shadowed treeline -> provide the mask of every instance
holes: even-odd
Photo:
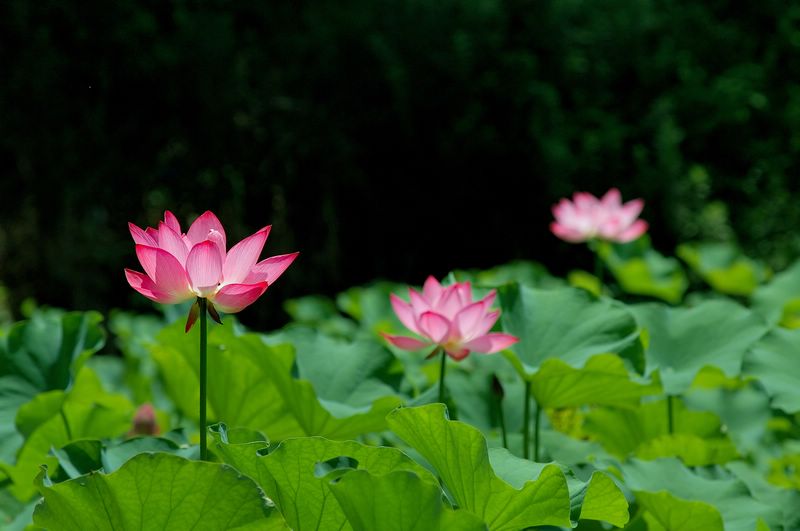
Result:
[[[419,283],[429,273],[440,275],[455,267],[488,266],[516,258],[537,259],[559,272],[570,262],[589,263],[584,250],[562,244],[548,232],[551,203],[578,188],[600,193],[616,184],[626,198],[645,197],[655,245],[670,253],[678,240],[738,238],[747,251],[782,267],[800,251],[800,207],[797,203],[800,132],[800,7],[777,2],[498,1],[188,2],[93,1],[73,2],[9,0],[0,9],[0,282],[10,290],[12,310],[26,297],[69,308],[102,308],[148,304],[126,284],[121,268],[137,265],[125,222],[153,226],[168,207],[185,223],[207,208],[217,212],[235,241],[273,222],[266,254],[301,251],[300,259],[246,319],[273,324],[281,319],[280,300],[303,293],[332,292],[379,277]]]

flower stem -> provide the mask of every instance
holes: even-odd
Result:
[[[603,261],[596,249],[595,254],[594,275],[599,281],[602,287],[604,272],[604,266]]]
[[[438,402],[445,403],[445,381],[446,361],[447,355],[444,349],[441,349],[441,356],[440,373],[438,395]]]
[[[505,421],[505,417],[503,407],[503,399],[498,397],[498,409],[500,428],[501,428],[502,442],[504,448],[508,450],[507,434]]]
[[[68,441],[72,442],[72,435],[70,425],[63,408],[63,405],[59,412],[61,417],[64,424],[65,429]]]
[[[530,455],[530,417],[531,385],[530,381],[525,381],[524,402],[523,425],[523,458],[528,459]]]
[[[674,433],[673,406],[673,395],[667,395],[667,416],[668,434],[672,435]]]
[[[200,451],[202,460],[207,460],[207,429],[206,425],[207,421],[206,409],[207,395],[207,299],[198,297],[200,325],[200,408],[199,412],[200,434]]]

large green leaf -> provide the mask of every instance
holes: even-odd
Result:
[[[208,391],[209,417],[233,425],[265,432],[274,441],[294,436],[321,435],[333,438],[347,438],[385,429],[385,414],[399,404],[399,397],[384,396],[367,405],[355,406],[331,400],[321,403],[311,382],[293,377],[294,351],[291,345],[267,345],[260,336],[253,334],[238,335],[233,332],[232,320],[228,319],[225,325],[212,327],[208,342],[209,387]],[[199,358],[196,352],[200,334],[194,330],[185,335],[179,322],[164,329],[151,349],[161,369],[168,393],[186,417],[196,418],[199,395]]]
[[[485,524],[476,516],[465,510],[454,510],[443,503],[441,490],[436,484],[423,480],[413,472],[401,470],[381,475],[375,475],[366,470],[354,470],[345,474],[329,486],[339,504],[349,523],[355,531],[447,531],[451,530],[478,531],[486,529]]]
[[[766,389],[772,400],[772,405],[789,413],[794,413],[800,411],[800,330],[787,330],[778,328],[773,330],[754,344],[745,357],[743,371],[747,375],[757,377]]]
[[[11,462],[23,439],[14,428],[14,421],[18,408],[42,391],[66,389],[82,364],[88,356],[102,348],[106,336],[100,324],[102,316],[95,312],[65,314],[49,313],[34,313],[30,320],[14,324],[5,336],[0,337],[0,461]]]
[[[583,368],[574,368],[559,359],[546,360],[539,371],[531,378],[531,390],[538,406],[545,408],[562,408],[575,407],[588,404],[601,405],[630,406],[636,405],[642,396],[659,392],[658,386],[639,383],[632,380],[622,360],[614,354],[600,354],[589,359]]]
[[[594,355],[606,353],[620,353],[635,343],[638,336],[637,324],[631,313],[621,303],[608,299],[599,299],[580,289],[568,288],[549,290],[539,290],[512,283],[499,289],[503,329],[521,339],[507,352],[519,372],[529,377],[538,370],[547,359],[556,358],[573,367],[581,367]]]
[[[777,324],[783,316],[786,305],[794,300],[800,299],[800,260],[787,269],[775,275],[770,282],[759,287],[752,295],[753,309],[765,318],[770,325]]]
[[[256,442],[235,444],[229,443],[224,425],[212,430],[215,441],[214,449],[224,461],[255,480],[273,501],[291,528],[297,530],[322,530],[347,528],[345,516],[329,488],[329,481],[315,476],[315,464],[345,456],[358,462],[358,470],[366,470],[373,474],[380,475],[399,470],[411,471],[428,484],[436,485],[435,478],[425,469],[395,448],[365,446],[354,441],[332,441],[319,437],[289,439],[284,441],[271,453],[265,454],[266,442]]]
[[[677,260],[671,257],[665,257],[652,248],[649,238],[645,236],[627,244],[600,243],[597,247],[598,254],[607,265],[623,291],[630,294],[641,295],[659,298],[673,304],[679,303],[688,286],[688,280],[685,273]]]
[[[753,498],[745,483],[735,479],[708,479],[695,474],[673,457],[654,461],[633,460],[620,466],[626,486],[635,492],[637,499],[666,529],[679,531],[722,530],[723,522],[725,531],[751,531],[756,528],[757,521],[761,519],[771,526],[779,524],[783,517],[781,511]]]
[[[290,343],[295,347],[298,377],[311,382],[319,399],[324,402],[345,404],[357,407],[369,406],[377,398],[393,394],[393,390],[374,377],[388,366],[394,359],[390,352],[374,339],[362,337],[352,340],[347,340],[326,335],[308,327],[294,326],[267,337],[270,344]]]
[[[766,266],[747,257],[734,245],[729,243],[706,243],[680,244],[675,253],[688,264],[692,269],[717,292],[733,295],[750,295],[771,273]]]
[[[280,517],[269,508],[261,492],[251,479],[242,476],[227,465],[187,460],[181,457],[160,453],[144,453],[136,456],[115,472],[110,474],[95,473],[57,484],[50,484],[43,472],[37,479],[37,485],[44,499],[34,512],[34,523],[53,531],[84,531],[88,529],[146,530],[187,529],[216,531],[221,529],[234,530],[279,529],[283,525]]]
[[[20,409],[16,423],[28,434],[14,465],[2,465],[3,470],[13,481],[12,491],[20,500],[27,500],[35,491],[32,481],[42,463],[54,467],[57,463],[56,457],[49,455],[51,448],[59,448],[74,440],[85,438],[98,439],[115,437],[123,434],[130,429],[134,406],[126,397],[106,392],[98,378],[89,367],[84,366],[79,372],[70,391],[51,391],[40,396]]]
[[[565,477],[556,465],[546,466],[535,481],[526,482],[522,489],[516,489],[498,477],[490,465],[486,440],[478,430],[464,423],[447,420],[445,407],[441,404],[432,404],[426,406],[396,409],[388,417],[390,428],[407,443],[422,455],[435,469],[458,506],[478,516],[493,530],[515,530],[541,525],[570,526],[570,501]]]
[[[666,401],[649,402],[635,409],[596,408],[586,415],[584,430],[595,440],[601,443],[607,451],[620,458],[634,455],[647,459],[653,459],[664,456],[678,456],[687,464],[699,466],[723,463],[735,458],[737,453],[730,440],[722,432],[719,419],[713,413],[688,411],[679,400],[673,400],[674,434],[668,434],[667,410]]]
[[[629,521],[628,503],[622,491],[606,473],[594,470],[588,481],[581,481],[565,466],[571,505],[571,519],[575,522],[582,520],[593,520],[607,522],[621,528]],[[525,483],[536,479],[547,465],[520,458],[501,448],[493,448],[489,450],[490,464],[499,477],[517,489],[524,488]]]
[[[800,505],[800,489],[785,488],[768,483],[763,474],[748,463],[737,461],[726,465],[726,468],[732,472],[734,476],[745,483],[755,499],[783,513],[783,530],[800,529],[800,513],[797,509]]]
[[[704,302],[692,308],[671,308],[661,304],[643,304],[632,307],[638,321],[646,331],[649,342],[646,352],[648,374],[658,369],[665,392],[672,395],[680,394],[688,389],[698,372],[705,366],[716,366],[729,376],[739,375],[745,352],[768,330],[761,318],[741,305],[725,300],[713,300]]]

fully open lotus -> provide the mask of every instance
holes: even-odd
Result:
[[[568,242],[577,243],[597,239],[621,243],[625,243],[636,239],[646,232],[648,225],[644,220],[637,219],[644,206],[643,200],[637,199],[622,204],[620,191],[613,187],[600,199],[589,193],[583,192],[574,193],[573,202],[563,198],[552,210],[555,220],[550,226],[552,232],[558,237]]]
[[[169,210],[157,227],[144,230],[129,222],[130,232],[136,245],[136,253],[145,273],[126,269],[125,273],[130,286],[146,297],[159,303],[172,304],[196,298],[206,298],[210,314],[215,316],[215,308],[227,313],[237,313],[252,303],[291,265],[298,253],[283,254],[258,261],[271,227],[267,226],[227,250],[225,230],[217,217],[208,210],[193,222],[186,233],[182,233],[178,220]],[[192,326],[197,316],[196,306],[188,318],[187,330]]]
[[[409,330],[422,337],[422,339],[384,334],[385,338],[392,344],[404,350],[418,350],[429,345],[438,345],[453,359],[460,360],[466,357],[470,352],[493,353],[508,347],[518,341],[516,337],[503,333],[489,332],[499,317],[500,310],[490,310],[496,294],[493,290],[484,298],[479,301],[473,301],[470,282],[456,283],[445,288],[432,276],[426,280],[421,293],[409,288],[410,303],[392,294],[391,303],[398,318]]]

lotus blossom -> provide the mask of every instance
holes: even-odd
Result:
[[[563,198],[552,210],[555,220],[550,226],[551,231],[558,237],[568,242],[577,243],[597,239],[621,243],[625,243],[634,240],[646,232],[648,225],[646,221],[637,219],[644,206],[643,199],[636,199],[622,204],[620,191],[613,187],[600,199],[587,192],[576,192],[572,201]]]
[[[136,253],[145,273],[125,269],[127,280],[134,289],[151,300],[166,304],[173,304],[197,298],[206,298],[211,316],[217,318],[215,308],[227,313],[237,313],[252,303],[293,263],[298,253],[279,255],[258,261],[272,226],[267,226],[241,241],[228,250],[224,228],[216,216],[210,210],[198,217],[191,225],[186,233],[182,232],[179,222],[173,213],[167,210],[157,229],[151,228],[144,230],[129,222],[130,232],[136,245]],[[187,332],[198,315],[194,307],[187,323]]]
[[[483,353],[495,353],[517,342],[517,338],[509,334],[489,332],[499,317],[500,310],[489,310],[497,295],[493,289],[486,297],[478,301],[473,301],[470,282],[456,283],[445,288],[431,275],[426,281],[421,293],[409,288],[410,303],[393,294],[390,297],[392,306],[399,320],[411,331],[423,339],[411,337],[382,334],[390,343],[403,350],[418,350],[424,347],[434,345],[442,349],[455,360],[462,360],[472,351]]]
[[[139,435],[155,435],[159,434],[161,430],[156,417],[155,409],[151,403],[143,403],[136,411],[132,423],[132,428],[127,434],[128,437],[133,437]]]

